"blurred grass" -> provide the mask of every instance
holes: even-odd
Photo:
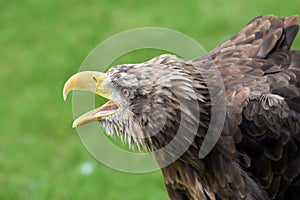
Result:
[[[150,1],[129,0],[125,1],[118,0],[96,1],[40,1],[36,0],[12,1],[0,0],[0,92],[0,199],[102,199],[106,200],[121,199],[167,199],[162,177],[160,172],[145,174],[126,174],[108,168],[94,160],[84,148],[71,125],[72,119],[71,101],[63,102],[61,93],[64,82],[70,75],[76,72],[84,58],[97,44],[115,33],[137,27],[156,26],[174,29],[188,35],[196,40],[209,50],[236,32],[251,19],[258,15],[267,14],[273,14],[279,16],[288,16],[300,13],[300,1],[281,1],[261,0],[257,1],[221,0],[213,1],[205,0],[201,1],[187,0],[179,2],[154,0]],[[138,62],[151,58],[153,53],[136,54],[122,58],[117,62]],[[80,171],[80,166],[87,161],[96,167],[90,175],[83,175]],[[293,48],[300,48],[299,36],[295,43]]]

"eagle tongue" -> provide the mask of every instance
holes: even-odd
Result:
[[[112,101],[108,101],[107,103],[97,109],[93,110],[96,112],[94,112],[95,116],[101,115],[116,111],[118,108],[118,106]]]

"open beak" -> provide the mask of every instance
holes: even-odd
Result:
[[[109,90],[105,84],[106,74],[101,72],[91,71],[84,71],[76,74],[69,78],[65,84],[63,90],[63,96],[64,100],[66,100],[68,93],[73,90],[79,90],[91,92],[98,95],[99,95],[110,100],[102,106],[86,113],[74,120],[72,128],[74,128],[79,126],[93,121],[97,121],[101,120],[105,117],[113,114],[118,111],[120,106],[112,99],[110,95]]]

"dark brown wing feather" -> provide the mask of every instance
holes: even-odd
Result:
[[[229,70],[223,70],[223,64],[224,56],[218,67],[224,78],[224,82],[227,92],[232,93],[234,90],[234,95],[228,96],[228,110],[229,116],[228,123],[236,125],[241,129],[233,135],[239,155],[240,163],[243,168],[247,173],[257,184],[261,189],[266,191],[271,199],[279,196],[286,199],[296,199],[300,194],[299,185],[300,163],[300,154],[299,150],[300,146],[299,136],[300,128],[300,94],[300,72],[299,51],[291,51],[290,47],[299,29],[297,16],[279,19],[272,16],[266,16],[264,17],[259,17],[250,22],[241,32],[218,47],[212,52],[211,56],[216,56],[215,62],[218,62],[218,57],[225,53],[226,48],[235,48],[236,56],[239,60],[232,63]],[[250,90],[244,95],[239,95],[239,91]],[[245,106],[242,110],[234,108],[241,105]],[[232,60],[233,55],[227,59]],[[235,72],[238,68],[239,72]]]
[[[291,45],[299,29],[297,16],[282,18],[277,18],[273,16],[263,16],[254,19],[235,36],[225,41],[206,56],[190,61],[198,70],[205,74],[204,68],[213,64],[218,68],[223,78],[226,92],[227,110],[227,116],[221,138],[211,153],[202,160],[190,162],[196,156],[193,149],[196,145],[199,151],[202,140],[195,139],[193,147],[186,152],[182,159],[163,169],[163,172],[170,197],[176,199],[298,199],[300,195],[300,95],[300,51],[290,51]],[[200,187],[202,192],[197,194]]]

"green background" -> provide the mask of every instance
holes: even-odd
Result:
[[[0,199],[93,199],[105,199],[109,200],[118,199],[168,199],[160,171],[146,174],[128,174],[116,171],[105,166],[94,159],[84,148],[75,130],[71,128],[72,118],[71,98],[65,103],[62,98],[62,88],[64,83],[70,75],[76,73],[81,63],[88,54],[97,44],[116,33],[133,28],[151,26],[170,28],[181,32],[193,38],[204,46],[206,50],[210,50],[224,40],[236,33],[249,21],[257,15],[272,14],[279,16],[288,16],[300,13],[300,1],[284,1],[264,0],[257,1],[225,0],[212,1],[208,0],[198,1],[193,0],[173,1],[152,0],[148,1],[137,0],[77,1],[42,1],[38,0],[10,1],[0,0],[0,104]],[[156,51],[147,51],[122,58],[119,62],[139,62],[150,58],[155,55]],[[91,164],[94,168],[91,174],[85,176],[79,169],[85,163]],[[294,49],[300,49],[300,41],[299,36],[293,46]]]

